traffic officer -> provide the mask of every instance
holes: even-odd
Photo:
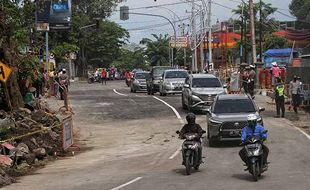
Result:
[[[285,114],[285,102],[284,93],[285,87],[280,78],[276,78],[275,90],[275,94],[276,110],[277,114],[276,117],[280,117],[280,111],[281,109],[282,113],[281,117],[284,118]]]

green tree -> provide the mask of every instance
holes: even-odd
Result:
[[[279,37],[275,35],[271,34],[267,34],[265,40],[266,38],[265,43],[264,45],[266,50],[269,49],[279,49],[284,48],[288,46],[288,42],[287,38],[283,37]]]
[[[144,55],[144,50],[141,48],[137,48],[133,51],[126,49],[122,48],[124,49],[121,49],[119,58],[113,62],[113,65],[117,68],[123,70],[127,70],[127,69],[131,70],[136,69],[141,69],[145,70],[148,68],[148,64],[145,56]]]
[[[290,12],[293,16],[294,15],[297,19],[296,27],[302,29],[310,29],[310,0],[292,0],[292,1],[289,6]]]
[[[168,65],[169,63],[169,41],[168,34],[164,35],[160,34],[161,35],[152,34],[152,36],[156,39],[154,40],[147,38],[143,38],[140,43],[141,44],[146,46],[145,51],[145,53],[150,61],[151,66],[159,66]]]

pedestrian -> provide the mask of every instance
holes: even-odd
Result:
[[[303,89],[304,91],[302,80],[301,82],[301,78],[299,75],[297,78],[297,82],[298,80],[300,84],[300,92],[299,105],[302,105],[302,103],[304,99],[304,93]]]
[[[299,107],[300,101],[300,92],[301,90],[300,85],[300,81],[297,80],[297,76],[294,76],[293,80],[290,82],[289,86],[289,90],[290,96],[292,99],[292,103],[294,111],[297,114],[298,113],[298,109],[297,108]]]
[[[226,91],[227,94],[231,94],[231,79],[229,76],[226,80],[226,90],[227,92]]]
[[[241,76],[242,78],[242,86],[244,90],[245,95],[246,94],[249,93],[248,88],[248,84],[249,70],[248,72],[249,68],[250,67],[246,67],[243,71]]]
[[[65,96],[64,97],[64,92],[68,93],[66,92],[68,92],[68,88],[69,78],[67,74],[66,73],[66,69],[63,69],[59,77],[60,85],[59,89],[60,95],[61,100],[64,100]]]
[[[275,92],[276,111],[277,115],[276,116],[278,119],[280,116],[280,109],[282,113],[281,116],[283,119],[285,116],[285,101],[284,94],[285,86],[282,81],[281,79],[277,78],[277,79],[274,90]]]
[[[104,81],[106,86],[107,82],[107,72],[105,68],[104,67],[101,73],[101,81],[103,86],[103,83]]]
[[[34,73],[34,87],[36,88],[35,95],[36,98],[40,98],[40,97],[42,94],[42,75],[37,69]]]
[[[250,68],[248,76],[248,89],[249,93],[254,100],[254,96],[255,80],[256,74],[255,70],[255,66],[254,65],[250,65]]]
[[[276,81],[276,79],[281,77],[281,70],[278,66],[276,62],[273,62],[272,65],[272,67],[270,71],[272,75],[272,85],[275,85]]]

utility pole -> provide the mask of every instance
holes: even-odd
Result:
[[[213,66],[212,55],[212,33],[211,18],[211,6],[212,0],[209,0],[208,3],[209,10],[208,13],[208,29],[209,27],[208,36],[208,51],[209,49],[208,56],[209,54],[208,63],[207,69],[208,71],[210,70],[210,66]]]
[[[241,22],[241,37],[240,52],[240,64],[242,64],[243,60],[243,55],[244,39],[243,41],[244,37],[244,4],[242,1],[242,7]]]
[[[252,64],[254,64],[258,61],[257,60],[256,54],[257,56],[256,47],[255,30],[254,15],[253,0],[249,0],[250,17],[251,28],[251,32],[252,48]]]
[[[263,47],[262,46],[263,35],[262,32],[263,34],[262,21],[262,15],[263,17],[262,10],[262,0],[260,0],[260,44],[259,42],[260,48],[260,62],[262,62]]]
[[[192,71],[197,71],[196,58],[197,60],[197,41],[196,28],[195,11],[195,2],[196,1],[192,0],[192,34],[193,32],[192,36],[194,37],[194,53],[193,51],[194,55],[192,57],[192,66],[191,71],[194,72]]]
[[[204,11],[201,11],[201,15],[200,16],[203,29],[202,28],[201,34],[201,38],[204,38],[199,40],[201,40],[200,47],[200,72],[203,72],[204,68],[204,49],[205,43],[204,45],[204,40],[206,33],[205,26],[204,15]]]

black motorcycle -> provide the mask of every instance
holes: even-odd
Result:
[[[263,150],[262,146],[263,140],[261,137],[254,136],[248,139],[243,143],[246,151],[247,161],[246,167],[250,174],[252,174],[253,178],[254,181],[258,181],[258,180],[262,173],[264,173],[267,169],[267,167],[264,168]],[[266,133],[267,133],[267,131],[263,132]]]
[[[185,165],[186,169],[186,174],[189,175],[191,174],[191,170],[192,166],[195,170],[198,170],[200,165],[202,162],[201,157],[202,159],[202,155],[199,155],[199,148],[202,146],[200,141],[199,136],[197,133],[188,133],[186,134],[185,134],[181,137],[180,138],[185,140],[182,145],[183,164]],[[175,132],[180,135],[180,132],[178,131]],[[205,133],[205,131],[202,132]]]

